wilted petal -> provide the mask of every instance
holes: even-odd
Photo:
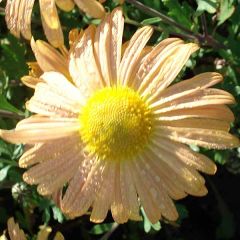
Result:
[[[71,11],[74,7],[74,3],[73,0],[55,0],[56,3],[59,8],[63,10],[69,12],[67,11]]]
[[[98,1],[94,0],[74,0],[74,1],[79,8],[83,11],[90,15],[91,16],[95,18],[100,18],[104,17],[105,13],[104,7]]]
[[[68,67],[68,63],[66,58],[65,58],[55,49],[50,45],[44,41],[38,40],[37,39],[36,43],[32,37],[31,44],[31,46],[38,64],[43,71],[46,72],[51,71],[55,71],[59,72],[63,74],[67,77],[69,77]]]
[[[44,30],[44,31],[49,42],[55,47],[61,47],[63,44],[64,46],[64,40],[60,22],[59,19],[57,10],[55,4],[55,0],[39,0],[39,3],[41,12],[42,22]]]
[[[8,233],[10,237],[11,240],[27,240],[27,239],[23,231],[23,230],[20,229],[18,224],[14,222],[14,219],[13,218],[9,218],[7,223],[8,227]]]

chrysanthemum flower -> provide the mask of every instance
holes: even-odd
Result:
[[[9,218],[7,223],[8,227],[8,234],[10,238],[10,240],[27,240],[27,238],[23,230],[19,228],[19,226],[17,222],[16,224],[13,218]],[[52,231],[50,227],[48,227],[44,226],[39,232],[37,236],[37,240],[47,240],[49,235],[51,232]],[[63,235],[59,232],[57,232],[54,238],[54,240],[64,240],[64,239]],[[1,236],[0,235],[0,239],[7,239],[5,234]]]
[[[223,80],[222,76],[214,72],[202,73],[190,79],[171,85],[174,80],[193,52],[199,48],[195,43],[185,43],[177,38],[167,38],[152,48],[146,45],[154,30],[149,26],[141,27],[133,36],[123,50],[122,39],[124,21],[121,9],[116,9],[96,28],[90,25],[81,35],[71,48],[68,67],[69,77],[61,72],[51,71],[42,73],[40,82],[35,81],[35,94],[26,105],[27,109],[37,114],[18,123],[15,130],[1,130],[1,137],[13,143],[25,143],[33,146],[24,153],[19,162],[20,167],[28,168],[23,177],[28,184],[38,184],[39,194],[50,195],[64,187],[60,204],[64,213],[71,217],[83,215],[91,209],[91,221],[102,222],[110,209],[115,222],[123,223],[131,219],[140,220],[139,207],[143,207],[152,224],[158,221],[162,216],[170,220],[176,220],[178,216],[173,200],[181,199],[187,195],[202,196],[207,193],[204,179],[197,171],[213,174],[217,171],[215,164],[203,155],[192,151],[187,145],[192,144],[207,148],[224,149],[239,146],[239,140],[228,133],[230,124],[234,119],[233,114],[225,104],[234,104],[234,97],[225,91],[209,87]],[[45,62],[42,57],[39,64]],[[50,56],[46,54],[46,62]]]
[[[105,14],[104,8],[100,2],[104,2],[104,0],[100,1],[94,0],[39,0],[40,9],[42,21],[43,28],[47,38],[50,43],[55,47],[61,47],[64,43],[63,35],[59,19],[57,10],[56,5],[60,8],[65,11],[69,11],[73,9],[75,4],[83,11],[95,18],[102,18]],[[20,34],[25,38],[30,40],[32,35],[31,34],[31,16],[33,7],[35,0],[7,0],[6,11],[6,17],[5,17],[7,25],[9,29],[12,34],[19,38]]]

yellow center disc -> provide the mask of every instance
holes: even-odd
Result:
[[[118,160],[130,159],[138,154],[145,147],[148,142],[152,129],[153,120],[152,115],[148,106],[138,93],[131,89],[126,87],[115,87],[113,88],[105,88],[96,92],[88,101],[82,111],[79,117],[81,127],[80,128],[80,133],[82,140],[86,146],[86,150],[101,159]]]

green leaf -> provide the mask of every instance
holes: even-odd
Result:
[[[53,214],[53,218],[59,222],[60,223],[62,223],[64,219],[64,217],[61,211],[58,207],[54,206],[52,208]]]
[[[0,109],[12,112],[23,115],[23,113],[16,108],[7,101],[3,95],[0,95]]]
[[[141,210],[143,217],[143,222],[144,230],[146,233],[150,232],[151,229],[155,229],[153,230],[158,231],[161,229],[161,224],[158,220],[158,222],[154,224],[151,223],[146,214],[143,208],[141,208]]]
[[[197,2],[198,7],[196,11],[198,11],[196,12],[200,14],[205,11],[206,11],[211,14],[215,13],[217,9],[217,0],[196,0]]]
[[[8,172],[11,167],[11,165],[10,167],[9,165],[5,167],[0,170],[0,182],[4,180],[7,176]]]
[[[231,0],[221,0],[220,5],[220,11],[219,11],[217,19],[218,19],[218,26],[225,22],[227,19],[231,17],[234,12],[235,8],[233,4],[233,1]]]
[[[159,17],[152,17],[154,18],[149,18],[142,21],[141,24],[145,25],[149,25],[154,24],[162,21],[161,20]]]
[[[93,227],[90,231],[91,235],[92,234],[98,235],[103,234],[109,231],[109,229],[110,231],[114,223],[107,223],[105,224],[98,224]]]
[[[168,15],[170,16],[183,25],[191,30],[193,22],[192,17],[193,10],[188,3],[184,2],[181,5],[178,0],[163,0],[163,4],[169,9]]]

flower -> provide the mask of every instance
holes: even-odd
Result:
[[[104,2],[105,1],[89,0],[39,0],[40,9],[42,21],[43,28],[47,38],[50,43],[55,47],[60,47],[64,45],[64,40],[60,22],[59,19],[57,10],[56,5],[60,8],[65,11],[69,11],[73,9],[75,4],[83,11],[92,16],[96,18],[102,18],[105,14],[104,8],[100,2]],[[7,0],[6,8],[5,11],[6,15],[5,17],[8,28],[12,34],[19,38],[20,34],[26,39],[30,40],[32,36],[31,33],[31,16],[33,7],[35,0]]]
[[[8,227],[8,232],[10,239],[11,240],[17,240],[21,239],[22,240],[26,240],[27,238],[23,230],[19,228],[19,226],[17,222],[16,224],[13,217],[9,218],[7,223]],[[42,226],[40,231],[39,231],[37,236],[37,240],[47,240],[49,235],[50,234],[52,230],[50,227],[44,226]],[[59,232],[57,232],[54,238],[54,240],[64,240],[64,239],[63,235]],[[0,239],[7,239],[5,235],[5,234],[1,236],[0,235]]]
[[[39,81],[34,81],[35,94],[26,104],[27,109],[36,114],[18,123],[15,130],[1,130],[0,134],[3,139],[13,143],[25,143],[33,146],[26,151],[19,160],[20,167],[29,168],[22,177],[28,184],[38,184],[39,194],[51,195],[64,188],[60,201],[60,206],[63,212],[71,217],[81,216],[91,209],[91,221],[102,222],[110,209],[115,222],[123,223],[130,219],[137,220],[141,219],[139,209],[141,205],[149,219],[153,224],[163,217],[173,221],[177,219],[178,215],[173,201],[183,198],[188,194],[201,197],[207,193],[204,179],[197,171],[213,174],[217,171],[215,164],[202,154],[193,151],[186,145],[193,144],[203,147],[219,149],[238,147],[240,140],[228,133],[230,124],[234,119],[233,114],[225,104],[231,104],[235,102],[232,95],[222,90],[210,87],[222,80],[222,76],[214,72],[203,73],[189,79],[170,85],[174,80],[193,52],[199,48],[195,43],[185,43],[177,38],[167,38],[152,48],[146,45],[153,32],[152,27],[146,26],[137,30],[123,50],[122,41],[124,22],[121,10],[117,8],[103,20],[99,27],[90,26],[79,35],[70,50],[68,67],[69,77],[61,71],[44,71]],[[51,57],[47,54],[37,59],[40,66]]]

